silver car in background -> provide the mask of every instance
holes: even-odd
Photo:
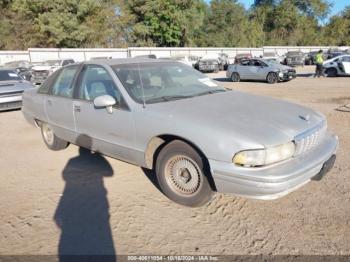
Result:
[[[338,142],[338,138],[328,131],[325,117],[311,109],[287,102],[222,88],[205,75],[186,65],[175,61],[152,59],[114,59],[102,61],[93,61],[67,66],[55,72],[40,88],[24,92],[23,108],[22,112],[28,121],[40,128],[44,142],[51,150],[63,150],[71,143],[154,171],[162,192],[171,199],[178,203],[189,206],[199,206],[208,202],[215,191],[235,194],[258,199],[273,199],[283,196],[313,179],[318,180],[333,167]]]
[[[0,111],[2,111],[21,108],[22,104],[22,94],[24,90],[29,89],[33,87],[30,82],[26,81],[13,70],[12,69],[0,68]]]
[[[226,76],[234,82],[238,82],[242,80],[253,80],[266,81],[271,84],[273,84],[282,81],[287,81],[291,80],[296,77],[296,70],[288,66],[283,65],[275,61],[255,58],[253,59],[246,59],[242,60],[237,64],[233,64],[229,66],[227,71]]]

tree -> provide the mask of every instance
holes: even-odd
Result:
[[[137,46],[149,45],[156,46],[184,46],[193,42],[192,38],[202,23],[204,15],[203,8],[203,2],[200,0],[156,0],[152,1],[142,0],[131,0],[126,2],[131,14],[134,16],[134,21],[135,23],[132,29],[133,40],[133,44]]]
[[[341,46],[341,45],[345,46],[350,45],[350,6],[349,6],[345,8],[345,9],[340,15],[336,15],[332,17],[331,18],[329,24],[325,26],[324,31],[327,46],[328,45],[332,45],[336,46],[337,45]]]

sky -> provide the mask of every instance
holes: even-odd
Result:
[[[331,16],[337,14],[343,10],[346,6],[350,5],[350,1],[348,0],[332,0],[329,2],[333,3],[333,6],[331,14],[330,14]],[[254,0],[238,0],[248,9],[254,2]],[[206,2],[210,2],[210,0],[206,0]]]

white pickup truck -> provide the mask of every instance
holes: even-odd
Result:
[[[71,64],[75,62],[73,59],[61,59],[57,60],[48,60],[39,65],[33,66],[32,69],[32,73],[31,82],[35,85],[40,85],[46,80],[48,76],[58,69],[66,65]]]

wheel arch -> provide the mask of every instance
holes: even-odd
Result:
[[[145,159],[146,167],[150,169],[154,170],[157,157],[164,146],[175,140],[181,141],[189,145],[199,154],[203,161],[204,168],[207,172],[205,173],[209,175],[208,180],[212,190],[216,191],[215,183],[212,177],[210,166],[208,159],[204,153],[196,144],[189,140],[180,136],[171,134],[161,134],[151,138],[149,142],[145,151]]]

